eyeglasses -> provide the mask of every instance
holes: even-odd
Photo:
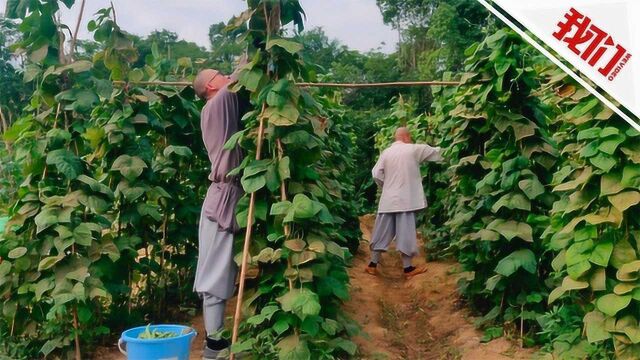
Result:
[[[211,83],[215,78],[221,74],[220,72],[216,71],[216,72],[207,83],[208,85],[211,84]]]

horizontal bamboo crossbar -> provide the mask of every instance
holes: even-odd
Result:
[[[352,88],[384,87],[422,86],[454,86],[461,85],[461,82],[447,81],[400,81],[398,82],[363,83],[334,83],[330,82],[326,83],[301,82],[295,84],[302,87],[329,87]],[[140,81],[136,82],[114,81],[114,84],[121,85],[130,84],[144,86],[192,86],[191,82],[180,81],[176,82],[164,81]]]

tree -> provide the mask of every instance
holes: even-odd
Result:
[[[246,25],[242,25],[238,29],[228,30],[227,31],[225,23],[221,22],[220,23],[212,24],[209,29],[209,36],[211,47],[210,60],[214,66],[216,68],[225,73],[231,73],[234,69],[234,65],[236,61],[243,53],[245,49],[245,45],[238,41],[240,36],[246,29]]]
[[[158,51],[168,59],[179,59],[185,57],[208,65],[209,53],[202,47],[193,42],[183,40],[179,40],[177,33],[164,29],[160,30],[156,30],[144,38],[134,35],[130,35],[138,52],[139,56],[138,60],[133,66],[140,67],[144,66],[146,57],[152,53],[152,45],[156,44]]]
[[[441,76],[444,70],[455,71],[461,69],[464,61],[463,51],[469,46],[482,38],[481,28],[488,22],[486,10],[474,0],[409,0],[405,1],[393,0],[378,0],[377,2],[383,17],[383,21],[398,30],[400,37],[400,41],[398,55],[399,65],[408,72],[416,72],[423,77]]]
[[[3,118],[0,119],[0,133],[4,132],[16,116],[19,110],[23,105],[26,100],[26,89],[16,66],[18,66],[18,60],[13,54],[9,47],[18,39],[18,35],[15,22],[0,16],[0,108]]]

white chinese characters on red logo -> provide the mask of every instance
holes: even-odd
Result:
[[[552,34],[557,39],[567,44],[568,48],[586,62],[592,67],[598,66],[598,72],[604,76],[610,81],[613,81],[633,56],[628,52],[624,46],[615,42],[613,38],[605,31],[593,23],[590,18],[578,12],[575,8],[571,8],[564,16],[565,20],[558,23],[558,30]]]

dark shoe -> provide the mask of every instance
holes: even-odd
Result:
[[[229,341],[223,338],[217,339],[208,336],[205,340],[203,352],[203,359],[208,360],[220,360],[229,358],[229,349],[230,345]]]
[[[203,352],[203,360],[224,360],[229,359],[229,348],[227,348],[220,350],[214,350],[209,348],[205,345]]]
[[[412,278],[417,275],[425,273],[427,270],[427,266],[425,265],[421,265],[419,266],[414,268],[412,271],[404,273],[405,279],[408,280]]]
[[[228,360],[230,357],[230,347],[225,348],[220,350],[214,350],[209,348],[205,345],[203,352],[203,360]],[[244,360],[251,359],[250,353],[245,351],[235,354],[234,358],[238,360]]]

